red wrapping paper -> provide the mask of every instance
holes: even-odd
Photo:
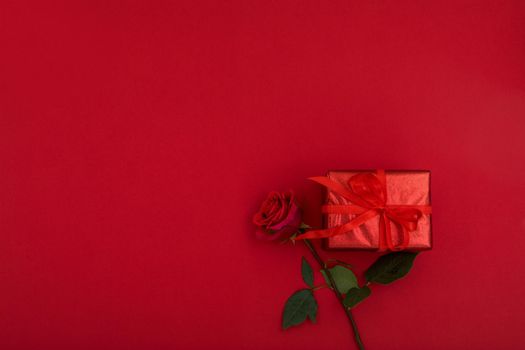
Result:
[[[430,205],[430,171],[386,171],[387,203],[391,205],[395,204],[402,205]],[[379,249],[379,217],[375,217],[351,231],[346,233],[325,239],[325,248],[330,249],[352,249],[375,250]],[[406,250],[417,251],[432,249],[431,215],[425,214],[418,220],[417,229],[409,233],[410,240]],[[325,227],[330,228],[340,226],[352,220],[357,215],[351,214],[326,214]],[[346,186],[349,178],[359,173],[368,171],[331,171],[326,175],[332,180]],[[345,198],[338,194],[328,190],[326,198],[326,204],[333,205],[343,205],[354,204]],[[395,244],[400,244],[402,239],[401,230],[397,225],[391,223],[393,239]]]

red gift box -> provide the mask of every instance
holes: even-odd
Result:
[[[430,171],[388,171],[378,170],[376,171],[329,171],[326,177],[316,177],[311,179],[327,187],[326,202],[322,210],[326,214],[325,221],[326,230],[311,231],[305,234],[304,238],[325,238],[325,248],[330,249],[395,250],[405,250],[418,251],[432,249],[430,194]]]

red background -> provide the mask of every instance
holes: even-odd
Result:
[[[38,2],[2,1],[0,11],[0,348],[10,349],[348,349],[354,346],[346,321],[330,290],[317,291],[320,307],[317,325],[308,324],[281,332],[280,313],[287,296],[302,286],[299,257],[308,254],[304,247],[274,246],[254,240],[251,216],[269,190],[291,188],[298,192],[311,224],[318,224],[321,189],[304,179],[331,169],[359,168],[432,169],[434,249],[419,256],[409,277],[392,285],[374,288],[372,297],[354,311],[368,349],[519,349],[523,344],[525,216],[525,164],[522,153],[525,146],[525,3],[521,1],[298,1],[89,1]],[[362,271],[376,256],[371,253],[336,253]]]

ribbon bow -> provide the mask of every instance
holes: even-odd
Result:
[[[348,188],[326,177],[314,177],[310,179],[326,187],[331,191],[338,194],[347,199],[354,204],[346,205],[324,205],[321,210],[326,214],[356,214],[357,216],[349,222],[339,226],[323,230],[313,230],[296,237],[296,239],[316,239],[336,236],[350,231],[379,215],[379,251],[389,250],[394,251],[404,250],[408,245],[410,240],[409,232],[416,230],[418,222],[422,215],[431,213],[431,207],[426,205],[397,205],[387,204],[386,176],[384,170],[377,170],[376,173],[362,173],[352,176],[348,181]],[[399,245],[395,245],[392,239],[391,222],[395,223],[401,228],[402,240]]]

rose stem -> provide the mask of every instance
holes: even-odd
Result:
[[[313,244],[307,239],[303,240],[317,262],[325,273],[329,280],[333,290],[336,296],[345,312],[354,332],[355,340],[360,350],[365,350],[355,321],[349,308],[346,307],[343,302],[343,298],[341,294],[337,288],[333,277],[330,272],[326,267],[324,262],[317,252]]]

